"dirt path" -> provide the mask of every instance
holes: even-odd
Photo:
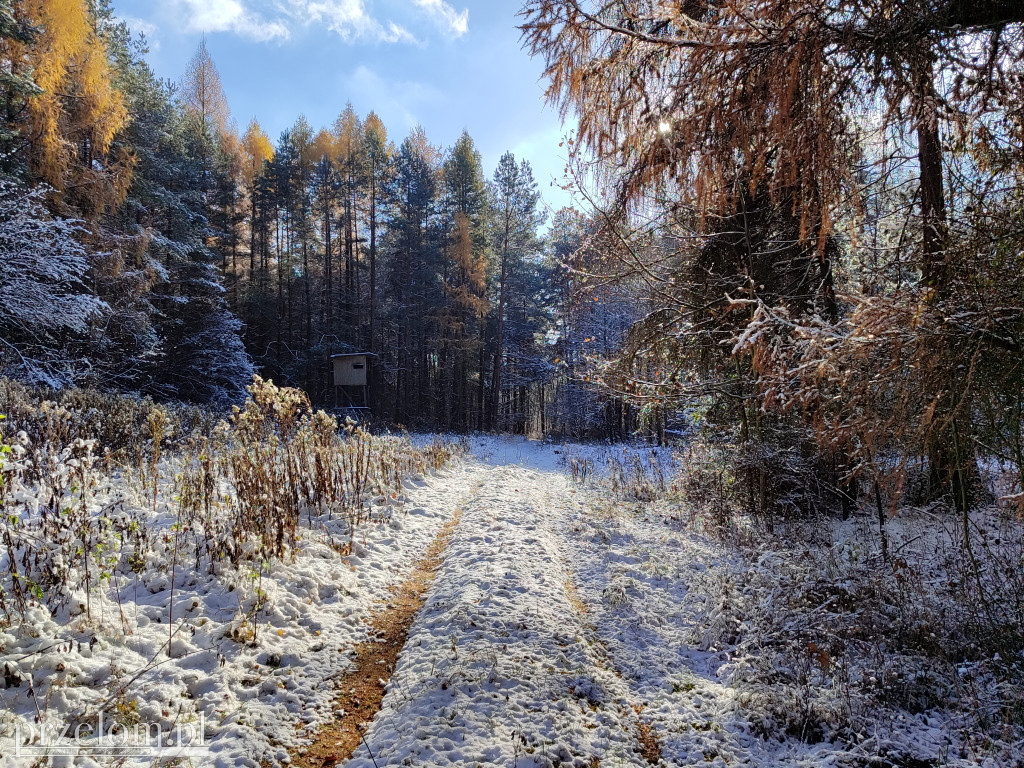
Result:
[[[313,744],[292,754],[292,764],[301,768],[318,768],[335,765],[351,757],[360,745],[363,733],[379,710],[385,694],[387,681],[395,669],[398,657],[405,644],[415,616],[424,603],[426,593],[432,583],[442,562],[442,555],[461,517],[461,510],[456,510],[454,517],[444,526],[423,558],[416,564],[408,578],[393,589],[393,599],[373,614],[370,624],[371,639],[355,648],[354,668],[345,674],[338,683],[337,720],[317,733]]]
[[[561,474],[510,466],[482,469],[480,492],[464,504],[422,608],[416,613],[379,710],[346,766],[360,768],[389,765],[476,766],[483,768],[546,766],[646,766],[652,753],[651,734],[638,726],[637,705],[609,665],[606,654],[571,592],[568,567],[558,531],[575,504],[576,492]]]
[[[803,742],[798,736],[771,733],[771,702],[754,698],[743,677],[762,660],[738,654],[731,624],[720,621],[720,603],[731,574],[744,566],[733,551],[648,505],[625,505],[571,482],[560,465],[565,453],[554,446],[492,441],[437,487],[427,507],[459,512],[397,595],[373,621],[373,641],[359,648],[354,671],[344,678],[337,706],[338,720],[297,763],[305,768],[411,766],[486,768],[635,768],[702,765],[813,768],[823,765],[868,765],[861,753],[840,744]]]
[[[444,559],[444,553],[462,517],[464,505],[481,492],[485,482],[473,476],[481,469],[471,464],[462,466],[458,477],[446,478],[447,495],[462,494],[461,503],[451,503],[452,516],[442,527],[425,553],[414,565],[404,580],[389,589],[391,594],[387,600],[373,609],[368,619],[369,639],[354,648],[353,666],[333,683],[337,693],[334,705],[337,719],[315,732],[310,745],[290,751],[291,764],[303,768],[318,768],[340,764],[350,758],[365,743],[364,733],[381,708],[388,682],[396,667],[399,655],[404,647],[415,616],[424,604],[428,592]],[[438,506],[447,507],[442,498]]]

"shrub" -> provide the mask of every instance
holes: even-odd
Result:
[[[0,377],[0,412],[7,416],[9,434],[24,431],[33,444],[63,448],[77,440],[94,441],[97,454],[102,456],[109,454],[115,459],[138,458],[149,454],[151,432],[148,425],[155,411],[162,411],[166,420],[162,437],[171,447],[180,445],[196,434],[210,434],[220,419],[216,414],[191,405],[180,404],[158,405],[148,398],[118,395],[83,389],[50,390],[43,388],[34,388]]]

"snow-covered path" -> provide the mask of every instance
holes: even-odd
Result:
[[[548,766],[643,766],[635,714],[627,691],[605,661],[603,651],[572,596],[560,533],[576,506],[576,493],[563,475],[514,465],[483,469],[476,494],[468,501],[426,604],[417,617],[379,713],[366,734],[366,743],[347,765],[356,768],[388,765],[509,767]]]
[[[572,559],[580,594],[599,637],[634,700],[643,706],[642,718],[657,733],[663,763],[672,766],[832,766],[833,744],[810,745],[797,739],[764,738],[773,728],[760,725],[744,707],[744,695],[722,680],[733,648],[717,639],[729,632],[708,633],[705,627],[716,624],[716,590],[711,585],[715,569],[724,565],[721,547],[653,512],[650,516],[623,514],[613,509],[573,516],[566,540]]]

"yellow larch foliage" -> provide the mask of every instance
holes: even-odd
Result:
[[[274,148],[268,136],[254,117],[249,124],[242,140],[242,147],[245,158],[243,165],[243,177],[247,185],[251,188],[255,180],[262,172],[264,164],[274,158]]]
[[[386,156],[388,147],[387,142],[387,132],[383,122],[372,110],[367,116],[364,122],[364,138],[371,148],[370,150],[372,155],[378,147],[381,155]]]
[[[333,132],[336,139],[335,146],[336,153],[335,158],[338,163],[343,166],[351,163],[358,154],[362,139],[361,125],[358,116],[349,102],[334,123]]]
[[[188,63],[181,82],[181,97],[187,111],[195,121],[195,127],[199,134],[205,137],[210,128],[218,139],[231,132],[231,122],[230,109],[222,85],[220,74],[206,44],[205,36],[195,53]]]
[[[42,31],[36,40],[25,48],[25,58],[42,93],[29,101],[28,109],[35,170],[58,191],[64,188],[75,156],[87,167],[97,158],[108,151],[115,136],[128,121],[129,114],[121,94],[115,89],[104,43],[98,35],[86,0],[25,0],[24,9],[31,22]],[[116,183],[115,190],[126,188],[126,184]]]
[[[325,158],[333,161],[338,156],[337,143],[335,136],[327,130],[320,130],[314,139],[311,148],[314,160],[318,163]]]
[[[485,317],[489,309],[489,303],[486,297],[486,257],[482,254],[473,254],[470,220],[464,213],[457,213],[455,217],[455,232],[453,258],[459,273],[459,282],[451,291],[457,304],[470,311],[479,319]]]

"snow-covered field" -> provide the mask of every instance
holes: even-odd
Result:
[[[13,726],[81,719],[104,707],[111,718],[129,722],[204,723],[211,754],[191,764],[231,766],[287,763],[333,712],[334,682],[349,669],[355,646],[367,638],[367,616],[388,604],[390,586],[399,583],[457,509],[462,514],[364,742],[345,766],[472,766],[482,768],[661,766],[984,766],[1024,764],[1013,740],[991,749],[967,748],[953,713],[940,706],[912,711],[893,705],[866,712],[854,693],[871,673],[861,655],[833,658],[834,648],[804,639],[830,636],[827,614],[808,613],[809,628],[782,628],[772,637],[757,637],[772,616],[801,617],[786,580],[811,579],[817,561],[777,543],[759,555],[686,527],[668,506],[624,502],[592,485],[573,482],[565,472],[569,456],[588,458],[599,468],[611,454],[622,463],[624,448],[565,446],[519,439],[472,437],[470,456],[436,475],[407,483],[404,499],[382,506],[352,555],[342,556],[333,545],[331,523],[321,520],[304,533],[295,562],[277,563],[260,580],[257,574],[176,570],[174,621],[185,619],[166,655],[171,574],[150,568],[150,580],[93,595],[92,622],[80,610],[50,617],[40,608],[22,625],[0,632],[0,665],[7,688],[0,687],[0,766],[29,766],[34,759],[13,756]],[[267,593],[255,643],[248,636],[257,589]],[[792,629],[798,644],[795,658],[779,637]],[[849,531],[850,548],[872,531]],[[73,764],[91,766],[95,761],[79,756]],[[646,457],[649,447],[628,449]]]

